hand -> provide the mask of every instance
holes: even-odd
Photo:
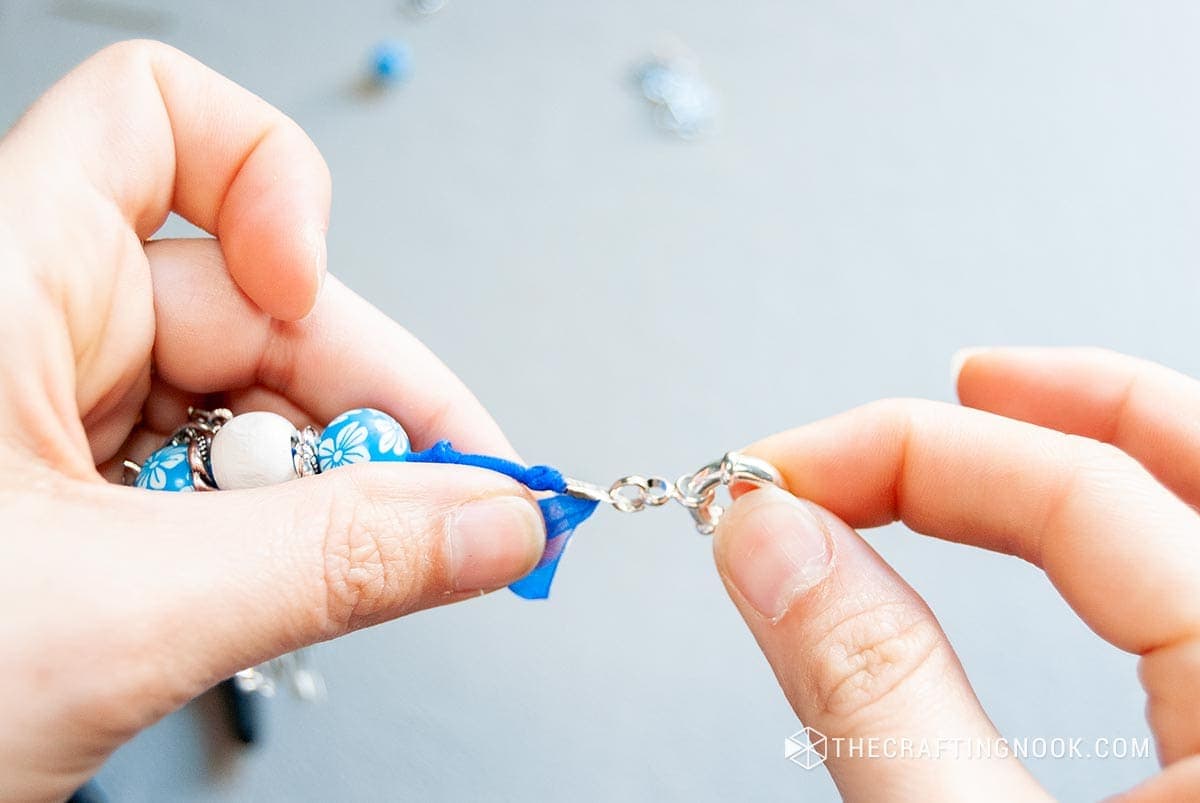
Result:
[[[1096,350],[998,349],[964,354],[957,390],[967,409],[924,401],[883,401],[764,440],[747,451],[779,466],[796,498],[774,488],[745,494],[731,507],[716,532],[715,557],[731,596],[760,644],[800,720],[828,736],[927,739],[987,739],[999,736],[975,696],[945,635],[921,598],[852,530],[900,520],[920,533],[1016,555],[1040,566],[1075,611],[1105,640],[1141,657],[1139,675],[1149,697],[1149,719],[1165,771],[1128,794],[1131,800],[1194,800],[1200,793],[1200,521],[1192,505],[1200,504],[1200,383],[1155,365]],[[990,760],[868,759],[830,756],[826,765],[847,800],[1040,799],[1047,796],[1015,758]]]
[[[235,410],[274,409],[300,426],[323,423],[345,409],[373,405],[399,417],[418,448],[446,436],[465,449],[511,455],[511,448],[472,395],[419,342],[332,278],[323,281],[330,179],[316,148],[295,124],[259,99],[170,47],[135,41],[108,48],[71,73],[34,106],[0,144],[0,355],[0,607],[0,799],[63,799],[121,743],[225,676],[294,648],[417,610],[503,586],[533,568],[545,539],[538,509],[522,487],[491,472],[438,466],[361,465],[257,491],[169,494],[116,486],[122,458],[142,459],[185,419],[187,407],[220,401]],[[217,237],[147,243],[172,209]]]

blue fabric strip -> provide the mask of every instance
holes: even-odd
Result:
[[[439,441],[427,450],[409,453],[404,459],[409,462],[416,462],[465,465],[487,469],[510,477],[533,491],[549,491],[562,494],[567,490],[564,476],[558,470],[546,465],[525,466],[518,463],[489,455],[467,454],[456,451],[448,441]]]
[[[440,441],[430,448],[420,452],[410,452],[405,459],[409,462],[451,464],[472,466],[498,472],[519,482],[535,492],[554,492],[553,496],[538,501],[547,531],[547,539],[542,558],[532,572],[509,586],[514,593],[526,599],[547,599],[557,566],[575,529],[592,515],[598,505],[597,501],[577,498],[565,494],[566,482],[561,472],[549,466],[541,465],[527,467],[515,462],[487,455],[464,454],[453,449],[449,441]]]
[[[539,500],[547,532],[547,541],[543,555],[536,567],[529,575],[509,585],[509,589],[524,599],[547,599],[558,564],[575,529],[592,515],[598,505],[597,501],[581,499],[562,494]]]

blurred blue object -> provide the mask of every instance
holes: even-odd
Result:
[[[712,90],[700,74],[695,58],[679,43],[671,41],[670,46],[650,61],[642,65],[636,75],[642,94],[656,109],[656,120],[661,128],[684,139],[694,139],[710,129],[716,114],[717,104]]]
[[[411,52],[407,44],[399,40],[385,40],[377,45],[372,52],[371,61],[372,76],[376,82],[383,84],[392,84],[402,82],[408,78],[411,70]]]
[[[106,803],[109,799],[98,785],[95,780],[90,780],[86,784],[75,791],[72,796],[68,799],[67,803]]]

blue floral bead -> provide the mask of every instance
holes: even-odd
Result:
[[[359,408],[342,413],[330,422],[320,437],[317,450],[317,460],[321,471],[358,462],[404,461],[409,453],[410,444],[408,436],[400,424],[386,413],[370,408]]]
[[[136,487],[161,491],[184,492],[194,491],[192,471],[188,459],[188,448],[184,445],[169,445],[158,450],[150,455],[142,465],[134,483]]]

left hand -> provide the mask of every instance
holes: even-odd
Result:
[[[186,419],[189,404],[276,411],[300,426],[325,423],[344,410],[370,405],[395,414],[420,449],[445,436],[464,449],[512,456],[507,440],[469,391],[413,337],[331,277],[323,282],[331,179],[318,151],[296,124],[261,100],[174,49],[155,43],[129,41],[103,50],[50,89],[0,145],[0,509],[0,800],[62,800],[120,744],[225,676],[292,649],[427,607],[474,597],[527,574],[541,553],[546,537],[536,503],[521,485],[491,472],[448,466],[362,464],[266,488],[214,493],[159,493],[119,486],[122,458],[142,459]],[[147,242],[172,209],[208,231],[215,238]]]

